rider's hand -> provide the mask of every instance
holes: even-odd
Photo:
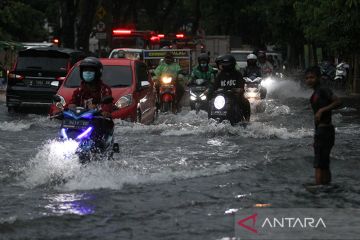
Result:
[[[106,112],[105,111],[101,112],[102,116],[109,118],[113,117],[112,116],[110,112]]]
[[[88,109],[96,109],[97,107],[97,105],[92,103],[88,104],[87,108],[88,106]]]

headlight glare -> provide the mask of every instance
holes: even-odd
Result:
[[[217,96],[214,101],[214,104],[215,108],[219,110],[223,108],[224,107],[226,102],[224,97],[222,96]]]

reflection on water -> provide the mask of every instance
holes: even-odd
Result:
[[[53,194],[45,196],[45,199],[49,200],[49,204],[44,207],[49,210],[53,213],[57,215],[73,214],[78,215],[87,215],[95,213],[95,207],[87,202],[90,200],[94,199],[94,196],[85,193],[81,194],[73,193],[63,193],[59,194]]]

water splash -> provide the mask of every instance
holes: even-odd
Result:
[[[262,85],[266,86],[268,92],[268,96],[275,98],[281,99],[294,98],[308,98],[311,94],[311,89],[306,89],[301,86],[300,82],[289,80],[277,80],[273,78],[269,78],[264,80],[264,84],[263,82]]]
[[[144,125],[136,124],[125,126],[120,126],[116,128],[116,134],[120,135],[127,134],[152,134],[166,136],[185,136],[194,135],[199,136],[201,135],[210,137],[217,136],[236,136],[256,138],[278,138],[280,139],[299,138],[311,136],[311,130],[303,128],[295,129],[290,131],[284,127],[276,127],[270,124],[266,123],[252,122],[245,127],[238,125],[232,126],[227,122],[219,123],[213,119],[208,119],[206,112],[200,112],[201,114],[197,115],[192,111],[188,112],[184,112],[180,115],[172,115],[166,119],[162,118],[158,119],[159,125]],[[282,114],[287,114],[290,112],[290,108],[284,105],[270,110],[275,116]]]
[[[30,187],[34,187],[38,185],[46,184],[50,184],[53,182],[61,181],[64,179],[74,176],[79,170],[81,166],[79,162],[78,158],[75,152],[78,145],[76,141],[68,140],[70,141],[60,142],[55,140],[51,140],[40,148],[38,152],[34,158],[30,159],[27,169],[25,173],[25,180],[24,185]]]
[[[7,121],[3,122],[0,123],[0,130],[5,131],[18,132],[29,129],[31,126],[31,124],[21,120],[20,121],[16,121],[8,122]]]
[[[33,126],[42,127],[58,127],[59,123],[55,121],[51,121],[46,117],[40,117],[36,115],[30,115],[25,118],[25,119],[9,121],[0,122],[0,130],[4,131],[17,132],[18,132],[29,129]]]

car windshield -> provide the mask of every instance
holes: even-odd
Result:
[[[130,66],[104,66],[102,77],[101,77],[104,82],[104,83],[113,88],[119,87],[119,88],[123,87],[127,87],[131,85],[132,83],[132,74]],[[81,81],[79,70],[79,68],[77,65],[72,71],[67,79],[65,83],[65,87],[73,88],[79,86]]]
[[[119,51],[114,51],[110,56],[110,58],[123,58],[135,60],[140,60],[141,58],[141,53],[137,52],[133,52],[124,50],[117,50]]]
[[[68,62],[68,58],[57,58],[47,57],[21,56],[23,57],[19,57],[17,62],[16,69],[19,70],[25,70],[34,69],[38,70],[55,71],[67,71]]]
[[[231,53],[231,55],[233,55],[235,57],[236,61],[246,62],[247,60],[247,58],[248,54],[251,54],[249,53],[245,53],[245,52],[243,53]]]

